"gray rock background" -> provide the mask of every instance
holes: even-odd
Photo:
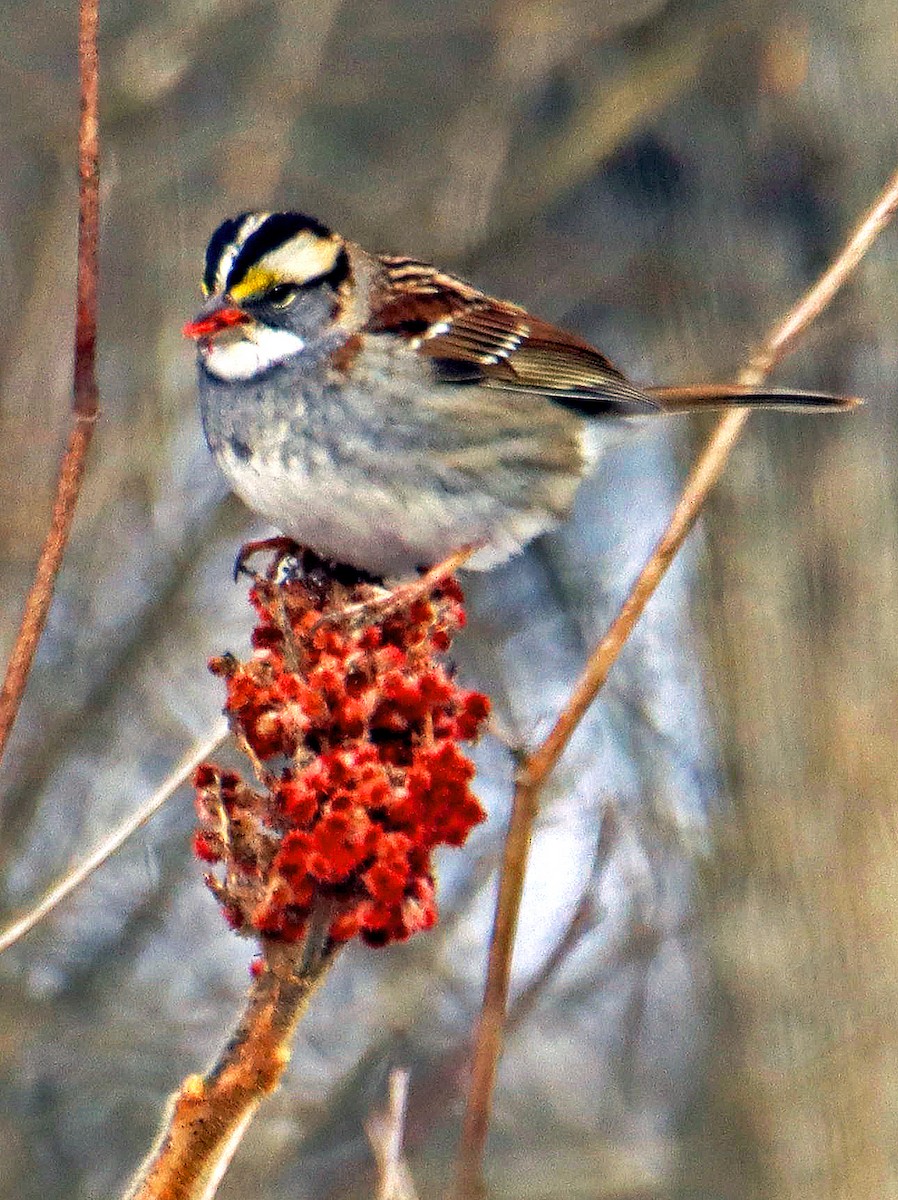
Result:
[[[179,327],[195,310],[204,240],[222,217],[247,207],[300,206],[374,248],[428,257],[589,336],[637,379],[669,382],[730,376],[766,329],[813,279],[898,162],[898,4],[709,0],[502,0],[129,3],[103,6],[102,422],[52,617],[5,766],[0,804],[0,900],[9,914],[27,905],[142,799],[219,710],[221,688],[204,670],[209,653],[246,648],[250,614],[229,573],[236,546],[259,529],[225,490],[205,452],[194,407],[192,359]],[[869,405],[849,418],[754,417],[707,515],[653,603],[545,794],[516,958],[517,1005],[501,1073],[488,1173],[494,1197],[884,1197],[896,1195],[898,882],[895,865],[896,720],[895,246],[889,232],[777,379],[865,395]],[[56,916],[0,960],[0,1197],[115,1196],[150,1143],[164,1097],[219,1049],[240,1006],[250,949],[224,929],[189,852],[190,796],[184,792]],[[371,1163],[361,1126],[397,1064],[411,1068],[410,1163],[424,1195],[440,1195],[449,1175],[461,1108],[460,1062],[478,1002],[513,761],[507,748],[489,739],[477,751],[489,825],[442,863],[440,929],[384,953],[352,948],[338,964],[301,1029],[288,1082],[258,1118],[220,1195],[308,1198],[371,1195]],[[75,238],[75,4],[3,2],[0,47],[0,309],[0,640],[9,646],[44,528],[68,406]],[[511,737],[530,744],[546,729],[665,522],[684,470],[711,421],[682,419],[635,430],[604,457],[569,526],[502,570],[468,581],[471,623],[456,652],[466,680],[489,690]],[[559,967],[546,964],[585,902],[591,920]]]

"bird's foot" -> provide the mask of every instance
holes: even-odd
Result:
[[[323,558],[314,551],[301,545],[291,538],[279,535],[268,538],[248,541],[241,548],[234,563],[234,580],[238,579],[240,574],[245,574],[255,580],[261,577],[247,566],[248,561],[257,554],[266,553],[274,555],[263,577],[269,582],[278,585],[298,580],[315,587],[326,590],[336,583],[348,588],[364,584],[380,585],[381,580],[367,572]]]
[[[257,574],[248,567],[249,560],[257,554],[266,553],[277,554],[275,567],[278,571],[284,561],[290,559],[299,562],[304,552],[302,547],[291,538],[284,536],[276,536],[268,538],[251,540],[242,545],[236,557],[233,570],[233,578],[236,583],[242,573],[252,578]]]

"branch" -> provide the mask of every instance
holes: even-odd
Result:
[[[72,426],[60,468],[51,519],[0,693],[0,759],[16,718],[51,603],[55,583],[69,535],[85,469],[85,463],[99,409],[95,372],[99,197],[98,59],[97,49],[98,0],[80,0],[78,47],[80,83],[80,118],[78,139],[79,199],[75,349],[73,380]]]
[[[120,826],[115,830],[81,863],[49,891],[37,905],[7,928],[0,931],[0,953],[19,940],[42,920],[113,855],[118,849],[162,807],[181,784],[190,778],[196,768],[212,754],[228,737],[229,727],[226,719],[221,719],[215,725],[207,738],[190,749],[150,798]]]
[[[503,858],[483,1003],[474,1041],[472,1072],[457,1162],[456,1193],[460,1198],[477,1197],[484,1193],[482,1168],[508,1000],[511,961],[531,835],[542,788],[581,720],[599,692],[635,624],[690,531],[748,419],[748,409],[727,411],[720,419],[690,473],[668,525],[610,627],[593,652],[569,700],[546,739],[526,759],[519,771]],[[828,269],[773,330],[739,376],[739,383],[756,386],[793,348],[797,339],[831,302],[898,208],[898,176],[896,172]]]
[[[377,1161],[378,1171],[378,1184],[376,1200],[417,1200],[417,1195],[411,1175],[403,1154],[403,1146],[409,1077],[407,1070],[392,1070],[389,1079],[389,1099],[386,1111],[373,1114],[365,1123],[365,1129]]]
[[[335,957],[335,949],[309,955],[305,944],[272,942],[263,942],[264,965],[250,987],[245,1013],[217,1062],[203,1075],[189,1075],[170,1101],[168,1112],[155,1146],[126,1191],[124,1200],[211,1200],[261,1101],[275,1089],[289,1061],[292,1036],[314,992]]]

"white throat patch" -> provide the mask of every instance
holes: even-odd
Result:
[[[290,331],[273,329],[260,325],[239,328],[239,337],[229,331],[216,339],[200,342],[199,350],[205,370],[224,381],[246,381],[254,378],[305,350],[305,341]]]

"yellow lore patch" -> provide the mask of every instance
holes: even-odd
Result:
[[[235,301],[240,302],[260,296],[276,285],[290,281],[285,279],[283,275],[261,265],[257,265],[249,268],[241,280],[229,288],[229,294]]]

